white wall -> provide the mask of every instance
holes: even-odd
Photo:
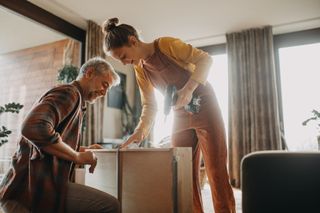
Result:
[[[107,107],[107,98],[105,98],[105,106],[106,106],[104,114],[104,124],[103,137],[106,138],[120,138],[122,137],[121,116],[121,110],[113,108]],[[119,62],[110,57],[107,57],[107,60],[111,63],[115,70],[120,72],[126,74],[126,91],[128,99],[130,106],[133,106],[135,94],[134,94],[136,82],[134,75],[134,71],[132,67],[133,66],[128,65],[124,66]]]

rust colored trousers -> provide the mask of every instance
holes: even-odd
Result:
[[[172,143],[174,147],[192,147],[193,151],[193,181],[194,213],[199,213],[203,211],[199,178],[200,166],[200,151],[202,153],[209,182],[211,188],[213,201],[214,205],[215,213],[235,213],[235,203],[232,189],[230,184],[226,166],[227,153],[225,131],[220,109],[214,92],[208,81],[205,85],[201,84],[196,89],[193,94],[201,97],[201,105],[200,112],[196,114],[190,114],[183,109],[175,110],[174,117],[174,123],[172,139]],[[159,46],[157,39],[155,42],[155,53],[143,62],[144,75],[149,79],[153,86],[163,92],[163,94],[168,85],[174,85],[180,90],[186,83],[190,79],[191,73],[178,65],[170,58],[161,52]]]
[[[235,202],[233,192],[230,184],[226,165],[227,163],[227,157],[226,140],[224,126],[219,106],[211,86],[208,84],[204,87],[200,86],[195,93],[203,94],[201,90],[211,90],[209,93],[201,97],[201,109],[199,114],[191,114],[182,109],[175,111],[173,132],[172,139],[172,145],[175,147],[192,147],[193,153],[193,203],[194,201],[193,213],[199,213],[204,212],[202,202],[199,176],[200,170],[200,153],[202,153],[206,171],[211,190],[215,212],[216,213],[235,213]]]

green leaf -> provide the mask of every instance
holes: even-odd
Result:
[[[10,103],[4,105],[6,106],[0,106],[0,114],[7,112],[15,113],[19,113],[19,112],[23,107],[24,106],[18,103],[12,102]],[[0,127],[0,138],[5,138],[9,136],[12,132],[13,131],[8,130],[5,126],[1,126],[3,127]],[[1,139],[1,143],[0,146],[9,141],[6,139]]]
[[[69,83],[77,78],[79,72],[79,68],[76,67],[72,65],[65,65],[59,70],[58,71],[58,75],[57,80],[62,83]]]

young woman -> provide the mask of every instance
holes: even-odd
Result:
[[[174,124],[172,136],[172,145],[175,147],[192,147],[193,153],[193,167],[194,213],[203,212],[199,180],[200,152],[202,152],[211,189],[215,212],[220,213],[224,212],[235,213],[235,202],[227,171],[226,164],[227,151],[226,150],[225,132],[221,113],[214,92],[211,86],[206,80],[212,61],[211,57],[206,53],[187,44],[178,39],[169,37],[158,38],[151,43],[146,43],[140,40],[136,30],[132,26],[125,24],[118,25],[118,18],[113,18],[106,21],[103,26],[104,38],[104,48],[105,52],[109,52],[114,58],[119,60],[124,64],[133,64],[137,81],[139,86],[143,108],[139,123],[134,132],[122,146],[125,147],[134,142],[141,142],[149,133],[149,131],[152,126],[157,109],[154,93],[154,87],[164,93],[168,85],[176,85],[178,97],[174,109]],[[191,101],[193,95],[200,96],[201,100],[200,112],[192,114],[186,111],[183,107]]]

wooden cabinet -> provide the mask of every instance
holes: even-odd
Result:
[[[94,150],[98,160],[97,166],[93,174],[86,172],[85,179],[85,184],[108,193],[118,198],[121,203],[123,213],[167,213],[174,212],[185,213],[192,212],[192,155],[191,148],[167,148],[163,149],[142,149],[112,150]]]

